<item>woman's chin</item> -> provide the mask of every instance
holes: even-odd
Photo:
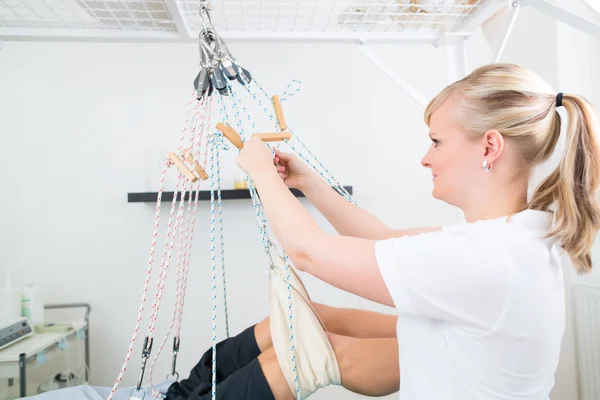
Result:
[[[442,200],[442,192],[434,183],[434,186],[432,190],[432,195],[435,199]]]

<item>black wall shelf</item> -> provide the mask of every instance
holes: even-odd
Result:
[[[155,203],[157,199],[158,193],[156,192],[139,192],[137,193],[128,193],[128,203]],[[226,190],[221,190],[221,196],[223,200],[240,199],[251,199],[248,189],[228,189]],[[161,202],[168,202],[173,200],[174,196],[174,192],[170,192],[164,191],[162,194]],[[199,200],[210,200],[211,190],[201,190],[199,193]],[[301,191],[292,188],[291,191],[296,197],[305,197]],[[353,194],[353,186],[343,186],[348,193]],[[190,200],[190,192],[188,191],[185,195],[185,200]],[[191,199],[195,201],[195,196],[196,192],[191,192]],[[181,193],[178,193],[178,200],[181,200]],[[216,191],[215,193],[215,199],[216,197]]]

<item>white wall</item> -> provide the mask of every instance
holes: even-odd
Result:
[[[195,73],[196,45],[6,43],[0,59],[3,118],[0,127],[5,153],[0,162],[5,171],[5,191],[0,208],[7,221],[1,236],[12,243],[3,250],[0,264],[37,269],[48,302],[86,301],[92,304],[92,369],[94,385],[111,385],[121,365],[135,321],[142,288],[154,218],[153,204],[127,204],[127,192],[156,190],[158,182],[157,152],[162,154],[176,146]],[[303,91],[286,104],[286,119],[343,184],[354,185],[357,201],[397,227],[457,221],[447,206],[430,199],[429,173],[418,164],[429,143],[420,110],[357,52],[356,46],[254,44],[229,46],[270,92],[281,92],[292,77],[304,80]],[[233,333],[267,316],[266,261],[260,246],[251,204],[243,201],[225,202],[229,306]],[[194,263],[190,276],[179,371],[188,371],[209,344],[211,336],[210,275],[208,252],[208,204],[203,202],[197,231]],[[433,48],[399,47],[393,57],[398,65],[405,59],[427,59],[427,65],[406,67],[434,78],[444,61],[443,53]],[[308,278],[306,283],[315,300],[335,305],[379,308]],[[158,338],[165,332],[171,307],[172,287],[167,288]],[[140,352],[137,346],[124,383],[131,385],[137,376]],[[337,388],[329,388],[314,398],[357,398]],[[167,353],[156,375],[161,380],[167,371],[170,359]],[[422,79],[422,89],[435,92],[434,79]],[[232,166],[224,177],[231,185]],[[425,206],[428,211],[414,212],[420,206]],[[163,223],[167,216],[167,206],[163,210]]]
[[[91,327],[93,384],[112,386],[128,346],[140,301],[154,218],[153,204],[127,204],[127,192],[157,190],[160,158],[176,146],[196,71],[197,48],[194,44],[6,43],[0,54],[0,133],[3,194],[0,198],[0,268],[10,265],[36,270],[48,303],[85,301],[93,306]],[[429,145],[421,109],[357,51],[355,45],[234,43],[229,47],[270,93],[280,93],[291,79],[303,80],[302,92],[284,104],[287,121],[343,184],[353,185],[357,202],[395,227],[452,223],[462,220],[460,212],[431,198],[430,173],[420,166],[420,159]],[[224,204],[230,321],[234,333],[268,315],[265,264],[250,202],[229,200]],[[208,235],[208,201],[201,205],[182,336],[179,372],[185,374],[211,341],[211,304]],[[503,61],[518,62],[537,71],[552,84],[568,91],[566,77],[577,75],[578,64],[557,64],[557,51],[563,51],[555,23],[526,9],[517,23]],[[430,98],[446,84],[445,51],[431,47],[379,45],[372,49]],[[314,300],[334,305],[390,311],[307,277],[306,283]],[[572,337],[567,333],[553,400],[570,400],[576,397]],[[488,62],[489,51],[481,34],[469,39],[470,68]],[[172,307],[173,286],[167,286],[157,337],[165,333]],[[338,388],[328,388],[312,397],[348,399],[361,398]],[[140,348],[138,344],[123,385],[132,385],[138,373]],[[235,168],[232,156],[224,164],[224,185],[231,187]],[[168,348],[155,375],[160,381],[168,370],[170,358]],[[162,216],[164,224],[168,211],[165,203]]]

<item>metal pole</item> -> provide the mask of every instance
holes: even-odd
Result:
[[[465,46],[466,42],[462,40],[459,42],[445,45],[446,49],[446,55],[448,75],[448,79],[449,83],[452,83],[463,78],[467,75],[467,62]]]
[[[512,8],[509,22],[507,26],[501,43],[495,54],[494,61],[496,63],[498,63],[504,51],[506,44],[514,26],[514,24],[519,13],[521,5],[521,1],[514,1],[512,4]]]
[[[371,50],[367,48],[362,39],[358,44],[358,48],[361,53],[383,72],[393,81],[399,86],[420,105],[425,108],[429,102],[418,92],[419,91],[403,79],[391,68],[375,55]]]
[[[22,352],[19,356],[19,360],[20,388],[20,397],[26,397],[26,354]]]
[[[562,22],[576,29],[588,34],[597,39],[600,39],[600,24],[579,16],[544,0],[526,0],[525,4]]]

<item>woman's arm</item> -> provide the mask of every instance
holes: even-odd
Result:
[[[397,230],[391,228],[376,217],[364,209],[353,204],[339,194],[324,181],[314,174],[305,184],[302,189],[306,197],[329,222],[336,230],[341,235],[367,239],[378,240],[440,230],[439,227],[414,228]]]
[[[343,290],[382,304],[393,306],[393,302],[379,270],[375,254],[375,240],[326,234],[322,231],[309,213],[288,189],[273,168],[265,169],[254,174],[253,178],[271,228],[284,250],[297,268]]]
[[[403,230],[394,230],[385,224],[373,215],[360,207],[356,206],[340,195],[314,171],[308,167],[308,165],[295,155],[281,152],[276,149],[274,162],[279,175],[288,187],[300,189],[307,198],[341,235],[377,240],[431,231],[440,228],[419,228]]]
[[[338,288],[385,305],[394,306],[393,301],[381,274],[376,257],[375,250],[376,241],[372,239],[333,235],[323,232],[309,213],[288,189],[274,165],[270,149],[259,139],[255,137],[246,141],[237,159],[238,165],[251,176],[257,189],[271,228],[284,249],[296,267]]]
[[[305,185],[302,190],[306,197],[329,222],[336,230],[341,235],[377,240],[392,237],[393,230],[369,212],[353,204],[339,194],[318,176],[314,175]]]

